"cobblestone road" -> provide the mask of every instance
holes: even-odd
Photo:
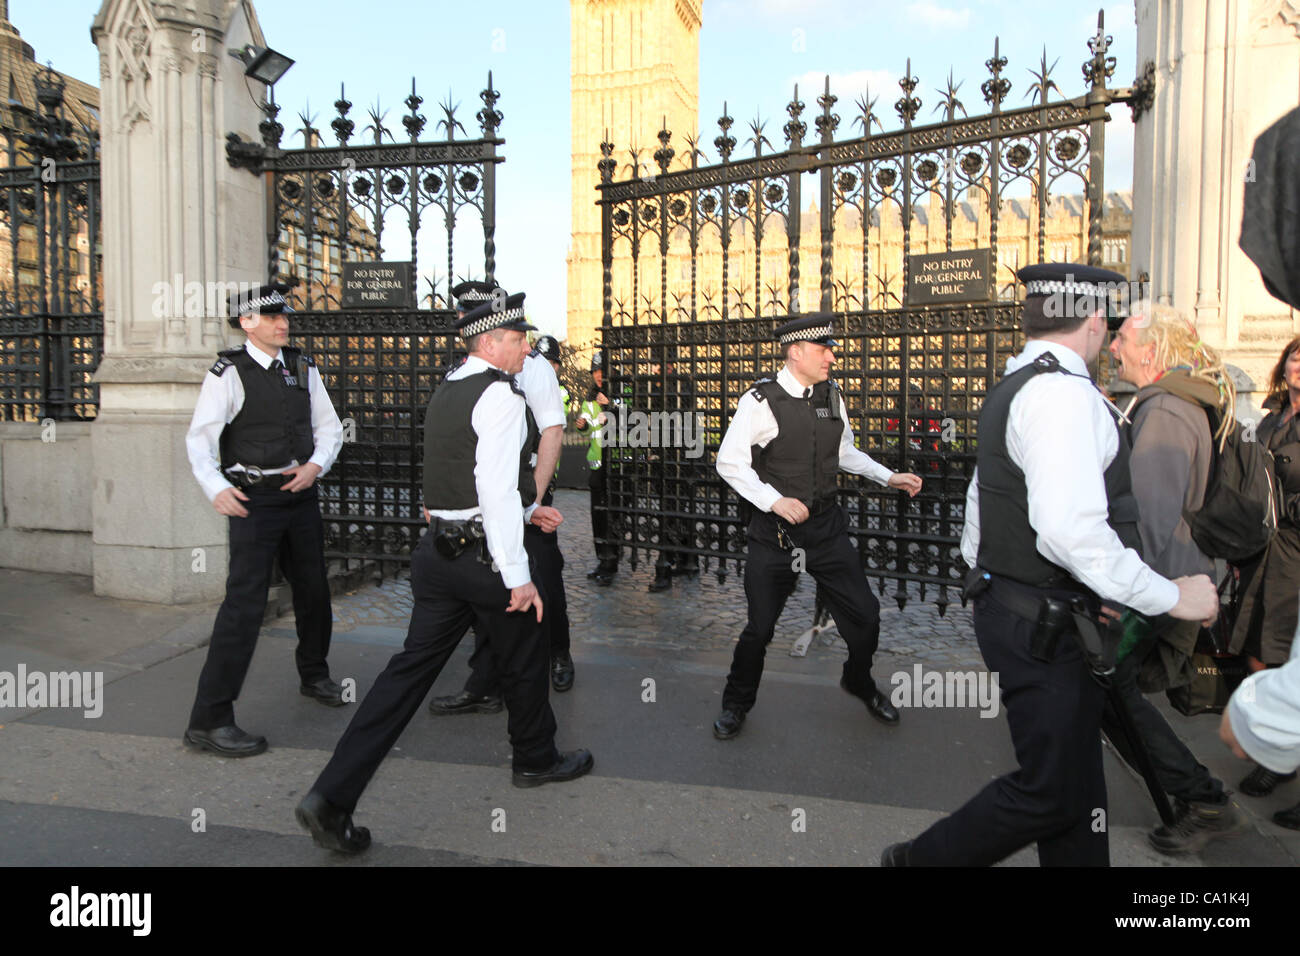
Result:
[[[714,651],[730,649],[746,621],[743,582],[733,569],[721,583],[714,572],[676,579],[671,590],[653,594],[646,590],[654,575],[653,558],[647,563],[644,553],[635,571],[625,558],[611,587],[601,587],[585,577],[595,563],[591,542],[588,493],[561,489],[554,502],[567,518],[558,533],[566,562],[565,581],[574,642],[683,651]],[[882,673],[919,662],[933,668],[980,669],[984,668],[973,635],[969,609],[953,602],[941,617],[935,604],[912,598],[901,611],[893,596],[895,585],[887,581],[887,595],[880,595],[882,630],[877,670]],[[334,598],[336,628],[343,631],[370,626],[406,628],[411,609],[409,582],[401,578]],[[815,587],[810,577],[803,575],[780,620],[771,651],[787,653],[796,638],[813,623]],[[843,656],[848,652],[833,631],[819,636],[809,654]]]

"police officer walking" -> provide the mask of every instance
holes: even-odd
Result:
[[[778,343],[785,349],[786,363],[774,379],[763,379],[741,397],[718,452],[716,470],[755,510],[749,523],[745,579],[748,621],[736,647],[723,696],[722,712],[712,727],[717,739],[735,738],[755,702],[767,645],[801,568],[808,570],[821,588],[850,655],[842,670],[841,688],[863,700],[872,716],[887,724],[897,724],[899,713],[876,687],[870,671],[879,636],[879,606],[865,579],[858,554],[848,538],[846,518],[836,499],[838,471],[844,470],[914,495],[921,490],[922,480],[914,474],[893,472],[856,448],[841,394],[829,375],[836,347],[831,313],[815,313],[792,319],[775,330]]]
[[[193,473],[217,512],[229,518],[229,571],[225,598],[218,612],[185,738],[188,745],[227,757],[251,756],[267,750],[266,738],[247,734],[234,723],[233,702],[238,698],[264,616],[273,567],[277,555],[292,591],[298,638],[296,661],[302,694],[331,706],[343,705],[342,688],[330,678],[327,660],[332,631],[332,613],[324,556],[324,534],[315,481],[332,466],[342,445],[342,426],[311,358],[288,344],[287,286],[265,285],[236,299],[230,324],[248,335],[243,347],[222,351],[203,383],[185,442]]]
[[[555,368],[559,363],[559,345],[553,337],[543,336],[538,345],[525,359],[523,368],[516,378],[540,433],[533,481],[540,494],[536,502],[547,506],[541,516],[549,515],[553,501],[553,478],[560,454],[563,430],[567,418]],[[525,529],[524,547],[536,565],[539,584],[546,595],[547,614],[541,625],[550,649],[552,685],[557,692],[565,692],[574,685],[574,669],[570,651],[570,628],[562,573],[564,560],[558,545],[557,529],[535,514]],[[461,693],[433,698],[428,706],[431,713],[441,716],[476,713],[499,713],[502,707],[499,676],[484,636],[475,629],[475,649],[470,661],[471,673]],[[469,280],[453,288],[459,318],[492,299],[503,304],[509,300],[504,290],[490,283]],[[554,358],[544,355],[540,347],[544,342]]]
[[[1149,616],[1166,613],[1183,620],[1211,620],[1217,612],[1216,588],[1206,574],[1166,580],[1141,561],[1136,502],[1130,488],[1127,436],[1088,374],[1087,366],[1097,358],[1107,331],[1107,285],[1126,281],[1117,273],[1077,264],[1040,264],[1017,273],[1027,289],[1022,318],[1028,342],[984,401],[979,420],[977,466],[967,494],[961,553],[972,569],[966,594],[974,599],[975,634],[988,669],[998,674],[1019,768],[991,783],[961,808],[911,841],[886,848],[881,865],[991,865],[1034,842],[1043,866],[1108,866],[1107,801],[1099,731],[1105,690],[1091,675],[1107,670],[1108,623],[1126,606]]]
[[[586,750],[558,753],[554,741],[556,723],[547,699],[547,647],[540,634],[544,597],[532,580],[524,540],[524,523],[541,512],[543,520],[556,525],[560,513],[537,503],[532,457],[538,435],[523,395],[511,377],[521,371],[528,348],[522,294],[485,303],[456,322],[471,355],[434,392],[425,417],[424,503],[431,525],[412,555],[411,580],[414,606],[405,644],[376,680],[313,787],[295,813],[319,846],[346,853],[362,852],[371,842],[368,829],[353,826],[352,814],[368,782],[417,709],[472,622],[485,638],[500,680],[513,752],[513,784],[521,788],[574,779],[593,768],[593,756]]]

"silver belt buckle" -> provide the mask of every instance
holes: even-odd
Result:
[[[255,466],[249,466],[244,469],[245,473],[248,477],[248,481],[250,485],[259,483],[264,477],[262,470]]]

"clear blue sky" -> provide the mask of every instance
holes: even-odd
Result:
[[[359,130],[366,110],[378,98],[396,130],[413,74],[425,100],[426,136],[437,136],[438,104],[449,92],[470,135],[478,131],[473,119],[489,68],[501,97],[506,163],[499,167],[497,276],[512,289],[527,290],[531,316],[545,330],[564,333],[565,262],[570,227],[569,84],[569,4],[564,0],[497,0],[489,6],[439,0],[261,0],[255,4],[268,43],[298,61],[275,88],[285,125],[310,103],[318,128],[327,129],[340,81],[345,82]],[[923,105],[918,121],[928,121],[951,68],[968,112],[985,111],[979,88],[997,35],[1013,85],[1009,105],[1023,104],[1044,46],[1063,94],[1070,98],[1086,91],[1081,69],[1101,5],[1118,63],[1111,85],[1129,85],[1136,74],[1134,4],[1073,0],[1032,4],[1007,0],[705,0],[700,40],[701,126],[710,144],[724,98],[739,127],[758,114],[768,122],[766,136],[780,149],[785,104],[798,81],[809,127],[822,74],[830,73],[843,135],[854,135],[853,102],[868,82],[887,131],[898,124],[892,105],[901,94],[896,84],[910,55]],[[98,59],[88,33],[100,0],[9,0],[10,19],[44,62],[88,82],[98,83]],[[1132,128],[1127,107],[1114,108],[1107,134],[1107,189],[1131,188]]]

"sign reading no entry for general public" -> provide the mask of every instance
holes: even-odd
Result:
[[[342,305],[343,309],[362,308],[412,308],[414,281],[413,262],[343,262],[342,267]]]
[[[908,282],[905,299],[908,306],[937,305],[955,303],[979,303],[991,301],[993,286],[991,248],[908,256]]]

